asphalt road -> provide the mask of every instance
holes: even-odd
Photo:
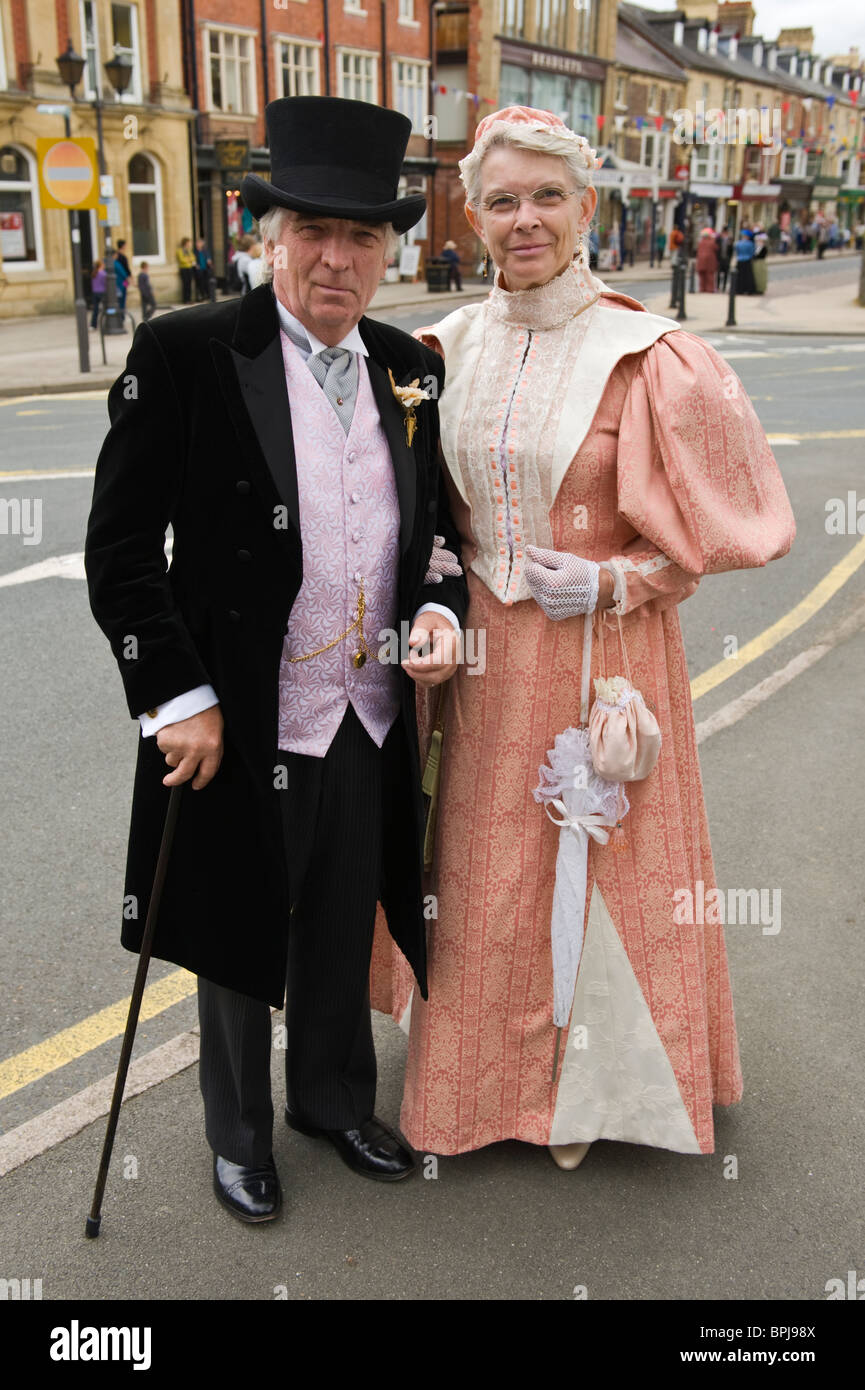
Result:
[[[783,888],[783,929],[774,937],[744,925],[727,930],[746,1089],[742,1106],[717,1112],[717,1153],[703,1161],[636,1146],[599,1143],[576,1175],[563,1174],[528,1145],[508,1144],[442,1162],[439,1182],[414,1181],[394,1197],[356,1179],[310,1141],[291,1137],[290,1257],[273,1232],[240,1231],[212,1202],[195,1067],[128,1104],[122,1145],[154,1173],[167,1161],[158,1126],[184,1134],[194,1158],[182,1172],[182,1215],[144,1183],[124,1186],[122,1221],[129,1231],[174,1211],[170,1234],[157,1220],[147,1261],[132,1268],[120,1244],[95,1264],[76,1236],[58,1236],[58,1213],[74,1208],[76,1234],[100,1140],[98,1124],[3,1180],[2,1275],[50,1255],[54,1296],[139,1297],[188,1298],[272,1297],[271,1288],[288,1281],[290,1297],[570,1298],[575,1284],[588,1284],[591,1298],[824,1298],[825,1280],[865,1266],[861,1217],[862,903],[857,870],[861,862],[862,688],[865,636],[861,630],[743,719],[705,742],[701,757],[719,883]],[[92,483],[67,471],[92,468],[106,424],[105,398],[0,402],[0,499],[42,500],[41,541],[0,533],[0,630],[4,693],[0,715],[4,850],[0,880],[0,1057],[10,1058],[129,994],[136,960],[119,946],[119,906],[137,728],[127,716],[115,663],[90,615],[80,567],[73,557],[81,551]],[[865,340],[711,338],[743,380],[767,431],[791,441],[774,446],[798,521],[792,554],[764,569],[711,577],[680,610],[692,678],[719,663],[730,635],[742,646],[794,608],[861,540],[857,532],[828,534],[826,503],[865,491]],[[702,721],[814,644],[865,603],[863,565],[807,623],[696,702],[696,719]],[[0,1100],[0,1132],[9,1130],[115,1070],[117,1040],[93,1049]],[[379,1113],[394,1123],[398,1116],[404,1038],[387,1019],[375,1017],[381,1074]],[[136,1056],[189,1029],[197,1021],[194,996],[140,1025]],[[740,1180],[723,1180],[723,1157],[739,1154]],[[32,1210],[31,1184],[52,1189]],[[393,319],[405,328],[424,321],[413,314]],[[175,969],[154,961],[152,981]],[[568,1182],[575,1193],[572,1206],[560,1200]]]

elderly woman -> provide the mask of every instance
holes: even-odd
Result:
[[[373,1001],[410,1032],[401,1128],[417,1150],[452,1155],[510,1138],[548,1146],[561,1167],[575,1167],[595,1138],[615,1139],[689,1153],[714,1152],[713,1105],[738,1102],[743,1084],[721,926],[679,921],[682,889],[708,893],[715,880],[702,792],[687,668],[676,606],[710,573],[762,565],[788,551],[796,530],[785,489],[762,430],[735,374],[708,345],[601,284],[588,270],[584,241],[596,203],[593,150],[551,113],[513,106],[483,119],[462,169],[468,217],[497,269],[488,299],[458,309],[420,335],[445,356],[447,376],[440,411],[446,477],[463,541],[471,597],[465,628],[485,634],[486,665],[464,663],[446,688],[442,764],[430,905],[429,1000],[411,994],[411,973],[380,937],[373,970]],[[556,735],[587,722],[592,678],[620,670],[619,614],[633,681],[655,712],[662,738],[659,760],[645,780],[628,782],[625,843],[589,841],[583,944],[567,1033],[556,1068],[551,921],[560,831],[532,795]],[[606,670],[592,631],[606,610]],[[426,724],[438,714],[433,693]]]

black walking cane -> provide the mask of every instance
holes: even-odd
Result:
[[[86,1221],[85,1236],[92,1239],[99,1235],[101,1220],[101,1207],[117,1126],[151,953],[156,921],[169,859],[184,784],[172,786],[169,800],[139,956],[106,1132],[91,1209]]]

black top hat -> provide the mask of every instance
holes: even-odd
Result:
[[[259,218],[273,205],[319,215],[391,223],[401,233],[417,223],[426,211],[424,196],[396,197],[401,168],[411,130],[411,120],[396,111],[366,102],[333,97],[303,96],[273,100],[266,108],[266,120],[271,156],[271,182],[251,173],[241,181],[242,198],[254,217]]]

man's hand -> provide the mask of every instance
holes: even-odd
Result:
[[[432,648],[427,655],[417,655],[413,649],[409,657],[401,662],[402,667],[418,685],[430,687],[440,684],[450,678],[457,669],[460,646],[460,634],[444,616],[430,610],[417,618],[409,634],[409,647],[415,649],[429,642]]]
[[[217,773],[223,754],[223,734],[224,722],[220,707],[215,705],[182,721],[164,726],[155,736],[158,747],[165,755],[166,764],[174,770],[163,778],[163,785],[172,787],[192,779],[193,791],[205,787]]]

